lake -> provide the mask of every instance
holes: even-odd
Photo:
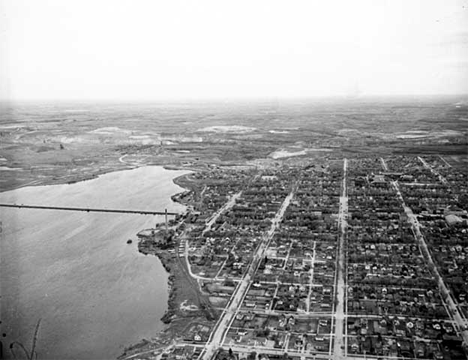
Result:
[[[19,340],[30,348],[36,322],[41,318],[37,349],[39,359],[112,359],[117,357],[124,348],[144,338],[155,336],[164,326],[160,319],[167,308],[168,293],[167,280],[168,276],[157,257],[140,255],[137,248],[136,233],[164,220],[163,216],[105,213],[95,213],[48,210],[0,208],[0,216],[2,228],[0,248],[1,292],[1,332],[6,334],[2,341],[6,350],[12,341]],[[27,187],[0,194],[0,202],[20,204],[162,211],[182,212],[185,207],[172,201],[169,196],[184,190],[173,183],[173,179],[188,172],[167,170],[154,166],[105,174],[96,179],[73,184]],[[127,239],[133,239],[133,244],[127,244]]]

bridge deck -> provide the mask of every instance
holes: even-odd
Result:
[[[148,215],[170,215],[174,216],[179,214],[178,213],[163,211],[165,212],[157,211],[136,210],[116,209],[108,209],[90,208],[68,207],[45,206],[35,205],[11,204],[0,204],[0,207],[21,208],[37,209],[58,210],[74,211],[93,212],[119,213],[137,214]]]

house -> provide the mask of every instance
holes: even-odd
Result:
[[[414,353],[416,357],[420,358],[424,358],[425,357],[426,347],[425,343],[421,341],[419,341],[415,343]]]
[[[291,316],[288,321],[288,322],[290,326],[294,326],[296,322],[295,318],[292,316]]]

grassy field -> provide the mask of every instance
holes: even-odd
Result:
[[[468,124],[468,105],[455,98],[439,98],[408,99],[316,100],[196,103],[75,104],[4,104],[1,109],[0,138],[0,191],[31,185],[73,182],[93,177],[102,173],[146,165],[162,165],[196,169],[219,165],[241,165],[258,160],[291,161],[295,158],[328,158],[362,156],[369,153],[388,154],[394,153],[427,154],[437,153],[458,157],[454,164],[466,165]]]

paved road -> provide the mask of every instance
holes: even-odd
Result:
[[[408,217],[413,230],[414,235],[418,242],[424,255],[432,269],[438,283],[441,294],[446,296],[445,304],[449,311],[449,314],[458,326],[465,344],[468,344],[468,330],[464,330],[468,325],[468,321],[464,315],[458,310],[458,305],[454,300],[442,277],[438,271],[437,267],[433,260],[424,237],[421,232],[419,222],[416,216],[412,211],[405,203],[400,191],[399,186],[397,181],[393,181],[392,184],[397,193],[400,200]]]
[[[381,163],[383,168],[384,168],[385,171],[388,171],[389,170],[387,165],[384,159],[382,158],[380,158]]]
[[[231,197],[211,218],[206,225],[205,229],[203,230],[202,235],[203,235],[210,230],[213,225],[222,213],[226,212],[229,209],[233,207],[237,199],[241,196],[242,192],[243,191],[241,191],[231,196]]]
[[[309,255],[311,262],[310,274],[308,295],[306,301],[306,310],[307,314],[310,314],[310,299],[312,295],[313,282],[314,274],[314,270],[316,254],[316,241],[314,241],[313,244],[313,256]]]
[[[433,273],[436,277],[441,294],[445,295],[446,297],[444,304],[448,311],[450,316],[457,325],[464,341],[468,346],[468,330],[464,330],[468,325],[468,320],[460,310],[459,312],[459,306],[453,298],[442,277],[439,272],[437,267],[433,260],[424,237],[420,230],[420,225],[416,215],[413,212],[410,207],[407,206],[401,193],[399,186],[398,181],[391,181],[392,185],[403,207],[412,227],[413,233],[420,246],[422,252],[431,268]],[[447,184],[447,180],[436,171],[430,167],[430,166],[425,160],[418,156],[418,160],[435,175],[437,176],[442,183]],[[383,158],[381,158],[382,166],[387,170],[387,166]]]
[[[448,181],[440,174],[428,164],[425,160],[418,156],[418,160],[422,163],[424,167],[430,170],[434,175],[438,177],[438,178],[444,185],[448,185]]]
[[[447,166],[450,168],[452,167],[440,154],[439,157],[446,165]]]
[[[345,249],[345,239],[347,223],[346,219],[348,211],[347,180],[347,159],[344,159],[342,189],[342,195],[340,198],[340,205],[338,221],[339,221],[339,252],[337,260],[338,263],[337,270],[336,292],[337,296],[335,312],[335,332],[333,354],[336,360],[342,359],[346,358],[343,351],[344,339],[345,305],[345,294],[346,290],[345,275],[345,258],[346,254]]]
[[[255,272],[264,256],[265,252],[269,245],[273,236],[283,217],[284,213],[290,202],[295,192],[291,192],[285,199],[283,203],[272,222],[271,228],[269,230],[264,236],[249,266],[245,276],[243,278],[238,284],[226,308],[220,317],[211,334],[204,351],[201,355],[200,358],[207,360],[212,358],[219,346],[221,346],[226,333],[237,311],[240,307],[245,296],[249,288],[251,281],[251,277]]]
[[[206,225],[204,231],[203,229],[202,235],[209,231],[220,215],[234,206],[235,202],[242,195],[242,190],[232,196],[211,218]],[[185,243],[184,255],[186,262],[186,266],[190,274],[190,276],[198,280],[213,280],[212,278],[204,277],[193,273],[191,267],[189,259],[189,243],[188,238],[184,235]]]

